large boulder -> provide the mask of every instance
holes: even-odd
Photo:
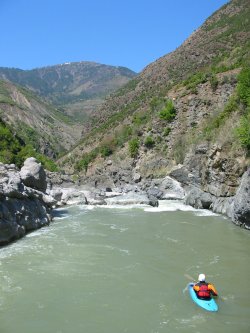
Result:
[[[209,193],[204,192],[198,188],[196,187],[192,187],[188,190],[184,200],[185,204],[192,206],[198,209],[210,209],[213,203],[214,199],[214,197]]]
[[[250,229],[250,166],[247,171],[244,174],[242,178],[241,183],[237,191],[234,202],[233,209],[233,216],[232,216],[234,223],[241,225],[243,225],[245,228]]]
[[[166,178],[160,179],[153,179],[149,185],[147,185],[143,187],[148,187],[146,190],[148,196],[153,196],[158,199],[160,200],[165,199],[163,200],[170,199],[183,199],[185,195],[185,192],[183,188],[180,183],[176,180],[168,176],[164,177]]]
[[[77,204],[87,204],[87,200],[85,195],[82,191],[76,190],[78,189],[71,187],[73,188],[53,188],[53,189],[49,191],[49,196],[53,198],[56,206],[68,205]]]
[[[24,184],[29,187],[33,188],[39,191],[45,192],[47,187],[46,174],[41,164],[35,158],[31,157],[27,159],[26,159],[24,163],[24,165],[21,169],[20,174],[20,176]]]
[[[27,165],[22,169],[22,173],[13,165],[5,165],[0,162],[0,246],[8,243],[23,236],[28,232],[49,224],[51,220],[51,208],[56,202],[53,198],[43,192],[46,190],[46,180],[44,171],[39,163],[34,159],[28,159],[25,164]]]
[[[185,195],[185,192],[183,188],[180,183],[176,180],[168,176],[164,178],[160,186],[160,188],[163,192],[163,199],[183,199]]]

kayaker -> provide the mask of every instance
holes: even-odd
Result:
[[[211,283],[207,283],[205,280],[205,274],[199,274],[198,281],[193,287],[193,288],[196,293],[198,298],[201,299],[207,300],[211,299],[211,295],[216,296],[218,296],[218,294],[215,288]]]

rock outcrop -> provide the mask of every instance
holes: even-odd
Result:
[[[37,162],[33,157],[25,161],[25,165],[20,172],[14,165],[5,165],[0,162],[0,245],[4,245],[23,236],[28,232],[49,224],[51,220],[51,209],[56,201],[51,197],[45,193],[46,187],[46,176],[41,164]]]
[[[27,159],[26,159],[22,168],[21,167],[20,176],[25,186],[27,186],[38,190],[44,192],[46,191],[47,185],[46,178],[46,174],[43,168],[40,163],[38,163],[36,159],[32,157],[31,157]]]
[[[237,224],[243,226],[248,229],[250,229],[250,166],[247,171],[244,174],[241,181],[241,184],[236,193],[235,200],[234,198],[232,217],[233,221]]]

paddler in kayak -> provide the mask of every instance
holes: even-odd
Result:
[[[199,274],[198,281],[193,287],[194,291],[195,291],[198,298],[201,299],[205,300],[209,300],[211,299],[211,295],[216,296],[218,296],[218,294],[215,288],[211,283],[207,283],[205,280],[205,274]]]

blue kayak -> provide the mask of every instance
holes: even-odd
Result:
[[[193,289],[194,283],[189,283],[189,285],[188,287],[190,295],[193,301],[199,306],[205,309],[205,310],[213,312],[218,311],[218,306],[213,298],[212,298],[209,300],[203,300],[198,298],[194,290]]]

